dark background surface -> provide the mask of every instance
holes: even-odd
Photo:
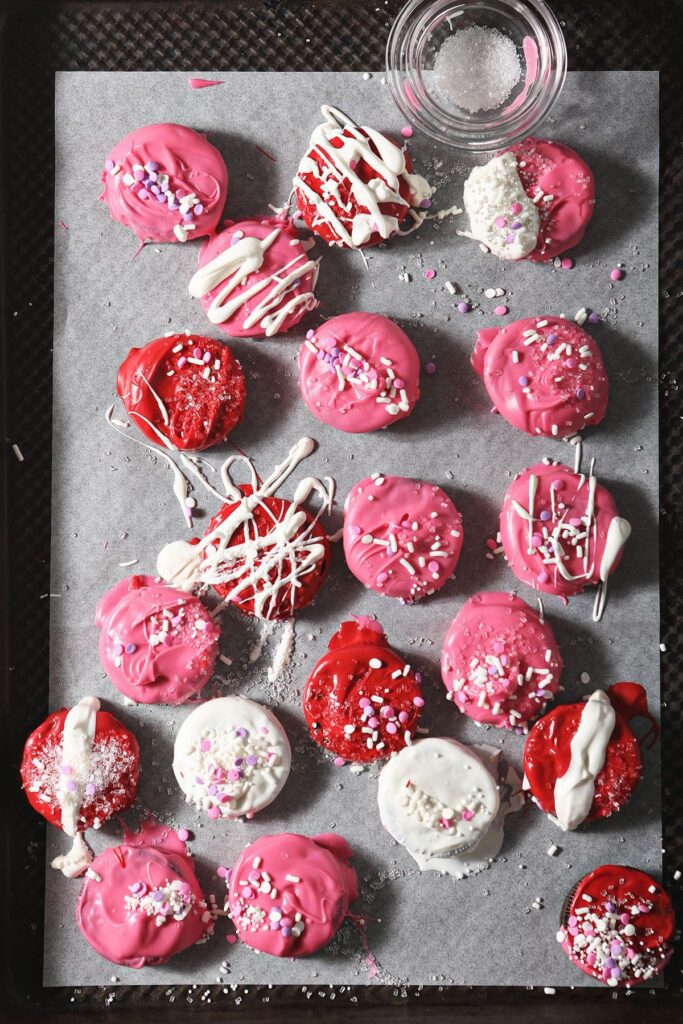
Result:
[[[627,995],[602,989],[560,990],[553,996],[525,988],[315,989],[229,986],[115,987],[108,989],[41,989],[45,824],[29,808],[17,784],[17,766],[26,735],[47,712],[49,601],[37,599],[49,591],[52,332],[54,213],[54,70],[362,70],[381,66],[388,29],[401,6],[400,0],[276,0],[74,3],[1,0],[0,107],[2,114],[2,149],[0,159],[0,356],[2,432],[6,442],[0,449],[3,530],[0,535],[2,680],[0,684],[0,744],[4,785],[0,914],[2,967],[0,1021],[85,1020],[140,1022],[151,1017],[174,1023],[201,1015],[204,1020],[313,1020],[323,1016],[333,1024],[353,1016],[382,1024],[390,1020],[537,1021],[629,1022],[683,1020],[683,952],[680,941],[667,974],[668,990],[638,990]],[[683,410],[677,381],[683,349],[683,47],[681,5],[673,0],[558,0],[552,4],[566,34],[570,69],[659,69],[661,73],[660,270],[660,366],[662,643],[662,756],[664,776],[664,880],[676,898],[679,921],[683,922],[682,883],[671,882],[674,870],[683,870],[683,788],[679,780],[683,739],[683,596],[680,512],[683,489]],[[10,449],[19,440],[26,462],[19,464]]]

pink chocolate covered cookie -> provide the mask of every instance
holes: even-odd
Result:
[[[213,233],[221,215],[227,195],[228,171],[220,153],[204,136],[183,125],[164,123],[137,128],[119,141],[109,154],[102,173],[103,192],[100,197],[108,206],[113,219],[133,230],[141,242],[181,242]]]
[[[458,709],[477,722],[507,729],[528,729],[528,723],[539,714],[557,691],[563,663],[552,628],[538,613],[521,599],[509,593],[484,592],[476,594],[467,601],[452,623],[445,637],[441,657],[442,677],[449,697]]]
[[[548,261],[580,243],[594,209],[594,179],[589,167],[573,149],[560,143],[528,137],[472,170],[464,185],[464,206],[470,222],[470,235],[502,260]]]
[[[419,396],[419,357],[411,341],[396,323],[378,314],[355,312],[333,317],[314,332],[310,330],[299,352],[299,384],[304,401],[314,416],[328,425],[350,433],[361,433],[377,430],[409,415]]]
[[[138,703],[158,703],[181,704],[202,689],[211,676],[218,653],[219,630],[209,612],[198,598],[174,588],[152,576],[134,576],[120,581],[102,597],[96,609],[96,625],[100,629],[99,652],[102,665],[116,688],[127,697]]]
[[[204,245],[199,256],[199,268],[190,281],[189,291],[192,296],[200,299],[210,321],[232,337],[260,337],[286,333],[318,305],[314,292],[318,276],[319,260],[311,259],[308,252],[312,244],[301,239],[291,221],[281,217],[266,217],[232,223]]]
[[[229,890],[229,911],[240,938],[252,948],[275,956],[294,957],[310,955],[328,943],[339,929],[352,903],[358,898],[358,883],[355,870],[350,866],[353,851],[341,836],[334,834],[317,835],[311,838],[301,835],[285,833],[277,835],[262,836],[244,850],[233,867]]]
[[[77,921],[83,936],[99,955],[114,963],[134,968],[164,964],[173,956],[207,937],[213,930],[213,918],[199,885],[187,847],[171,829],[153,822],[146,822],[137,834],[126,834],[121,845],[107,849],[92,861],[81,892],[77,909]]]
[[[512,570],[521,581],[536,589],[565,599],[584,590],[588,585],[601,584],[596,606],[595,618],[601,618],[608,579],[620,562],[624,545],[631,532],[630,524],[619,516],[613,497],[593,476],[576,473],[563,464],[548,461],[530,467],[518,474],[506,492],[500,516],[500,532],[505,554]]]
[[[358,482],[348,494],[344,508],[345,516],[343,532],[344,553],[351,572],[366,586],[381,594],[413,602],[443,587],[456,567],[463,541],[462,518],[451,499],[436,485],[420,480],[375,474]]]
[[[477,332],[477,340],[472,356],[472,366],[482,378],[496,410],[516,428],[532,435],[565,437],[603,420],[607,407],[609,384],[601,352],[591,337],[574,322],[550,315],[519,320],[502,328],[486,328]]]

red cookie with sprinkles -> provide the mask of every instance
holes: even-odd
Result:
[[[477,332],[477,340],[471,359],[472,365],[483,381],[495,408],[511,425],[533,436],[566,437],[603,421],[607,408],[609,389],[608,378],[600,350],[588,333],[575,323],[562,318],[544,315],[516,321],[501,328],[487,328]]]
[[[132,348],[118,373],[117,390],[132,421],[150,441],[181,451],[200,451],[222,443],[242,419],[246,397],[246,382],[241,366],[229,348],[213,338],[184,334],[171,334],[151,341],[141,348]]]
[[[561,925],[556,937],[572,963],[586,974],[613,988],[629,988],[652,981],[664,968],[671,958],[676,930],[675,914],[671,899],[660,883],[643,871],[619,865],[603,864],[584,877],[572,889],[563,909]]]
[[[132,805],[136,795],[139,771],[139,748],[135,736],[109,712],[100,709],[99,699],[86,696],[71,709],[64,708],[51,714],[27,739],[20,768],[23,787],[30,805],[49,822],[72,835],[100,825]]]
[[[365,763],[388,757],[411,742],[424,701],[421,694],[420,676],[391,648],[380,624],[366,617],[357,617],[355,621],[344,622],[330,640],[328,652],[320,658],[306,684],[303,696],[303,710],[312,737],[319,745],[335,754],[339,762],[346,761]]]

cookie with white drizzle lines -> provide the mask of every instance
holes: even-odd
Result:
[[[602,616],[606,600],[608,578],[619,565],[631,528],[629,522],[620,516],[611,493],[598,483],[593,473],[593,463],[588,475],[575,472],[563,464],[545,460],[518,473],[506,493],[500,515],[501,540],[510,568],[521,581],[537,590],[566,599],[593,585],[599,585],[593,616],[597,622]]]
[[[423,222],[431,203],[432,188],[422,176],[412,173],[412,163],[406,150],[375,129],[359,126],[336,108],[326,105],[321,108],[325,120],[313,132],[308,149],[293,181],[295,198],[303,219],[311,230],[330,244],[355,249],[376,245],[398,233],[405,222],[408,230],[413,230]]]
[[[204,245],[199,254],[199,267],[189,283],[189,293],[200,300],[210,322],[233,337],[270,337],[287,332],[318,305],[315,292],[320,260],[310,258],[308,251],[315,242],[301,238],[290,220],[281,215],[232,223]]]
[[[291,501],[276,496],[277,491],[298,466],[315,448],[314,440],[303,437],[291,448],[285,460],[262,482],[258,476],[252,461],[246,456],[231,456],[222,464],[221,475],[227,501],[212,520],[204,537],[196,542],[177,541],[167,544],[159,554],[157,564],[159,575],[173,585],[188,591],[203,584],[210,584],[224,600],[259,618],[270,620],[288,619],[314,599],[326,579],[331,559],[330,540],[319,519],[330,510],[334,495],[334,480],[307,477],[299,482]],[[243,461],[251,473],[251,483],[238,486],[231,480],[230,471],[236,461]],[[304,505],[314,493],[320,497],[322,505],[315,514]]]

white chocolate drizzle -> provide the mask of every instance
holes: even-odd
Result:
[[[196,272],[189,283],[189,293],[196,298],[202,298],[224,281],[225,285],[211,301],[207,313],[208,318],[212,324],[225,323],[242,307],[269,287],[269,292],[260,298],[243,322],[246,329],[258,324],[269,338],[278,333],[288,316],[303,306],[305,311],[311,311],[318,305],[313,290],[287,297],[296,290],[303,275],[313,272],[311,289],[315,288],[320,260],[312,260],[300,253],[276,271],[256,282],[244,291],[231,298],[235,289],[246,282],[247,278],[261,270],[266,253],[280,234],[282,228],[274,228],[264,239],[248,236],[241,238]]]
[[[556,779],[554,790],[555,820],[563,831],[575,830],[588,816],[594,799],[596,779],[604,764],[607,748],[616,720],[615,712],[606,693],[598,689],[589,698],[582,711],[579,725],[571,740],[570,747],[571,753],[569,766],[564,774]]]
[[[330,511],[334,496],[334,483],[329,477],[323,481],[307,476],[298,485],[281,518],[274,518],[263,499],[274,495],[299,464],[313,452],[315,442],[306,436],[292,446],[285,460],[277,466],[264,482],[260,484],[252,461],[245,456],[230,455],[221,468],[221,477],[225,492],[223,500],[237,503],[232,512],[195,546],[179,540],[166,545],[159,554],[157,564],[158,573],[172,585],[188,591],[201,584],[230,586],[223,603],[234,602],[246,590],[253,589],[254,614],[267,620],[276,609],[282,588],[290,587],[292,613],[295,607],[296,591],[304,577],[315,570],[325,555],[325,546],[312,533],[323,512]],[[230,470],[236,461],[243,461],[250,472],[253,492],[245,496],[231,479]],[[302,506],[315,492],[322,498],[321,507],[309,523]],[[254,522],[254,512],[260,506],[272,522],[265,534],[259,535]],[[230,544],[238,529],[243,529],[245,539],[240,544]]]
[[[409,208],[413,221],[412,231],[424,221],[427,211],[420,208],[422,202],[430,198],[433,190],[422,176],[408,173],[404,150],[375,129],[359,126],[336,108],[324,104],[321,109],[325,121],[313,131],[309,147],[321,159],[322,167],[308,155],[303,157],[293,184],[314,207],[319,221],[328,223],[341,243],[355,250],[366,243],[376,231],[384,240],[400,230],[398,219],[383,212],[379,204],[390,203]],[[354,169],[363,160],[377,175],[369,182],[364,182]],[[314,191],[301,177],[307,172],[322,180],[321,195]],[[353,220],[350,232],[332,207],[331,200]],[[341,182],[348,183],[352,202],[344,203],[340,193]],[[410,204],[400,194],[401,179],[407,184],[410,192]],[[366,209],[368,213],[354,211],[354,205]],[[331,146],[332,139],[341,146]]]
[[[92,748],[96,727],[96,717],[101,703],[96,697],[88,696],[83,698],[68,712],[64,721],[63,733],[62,762],[65,772],[68,767],[68,774],[64,774],[58,795],[63,831],[70,836],[75,836],[78,829],[78,822],[84,794],[84,788],[90,774]]]

